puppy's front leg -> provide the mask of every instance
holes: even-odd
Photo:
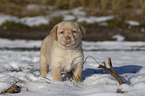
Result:
[[[52,69],[52,73],[53,79],[58,81],[62,81],[60,68],[59,66],[54,66],[54,65],[53,63]]]
[[[73,79],[74,81],[81,82],[82,70],[84,69],[80,67],[78,67],[74,69],[76,70],[73,71],[73,77],[74,75]]]
[[[46,62],[46,60],[44,56],[42,55],[41,54],[40,61],[40,67],[41,75],[45,77],[45,75],[46,77],[48,72],[49,66]]]

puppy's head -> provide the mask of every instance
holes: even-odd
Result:
[[[50,33],[51,37],[58,41],[61,45],[66,46],[73,46],[77,44],[81,41],[81,38],[85,35],[86,29],[82,26],[79,24],[78,23],[65,21],[66,22],[62,22],[54,26]]]

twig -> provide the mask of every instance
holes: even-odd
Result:
[[[1,94],[10,93],[19,93],[21,91],[19,86],[17,85],[16,84],[22,81],[20,80],[18,81],[13,84],[7,89],[1,92]]]
[[[112,66],[111,58],[108,58],[108,65],[110,66],[111,70],[106,67],[106,64],[105,66],[101,65],[100,64],[98,68],[101,68],[105,70],[113,76],[119,83],[121,85],[124,83],[122,79],[121,80],[120,76],[117,75]]]
[[[97,61],[93,56],[87,56],[83,63],[84,64],[89,57],[90,57],[99,65],[100,65],[98,61],[97,63]]]
[[[103,63],[106,68],[106,65],[105,60]]]

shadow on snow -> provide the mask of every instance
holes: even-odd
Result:
[[[139,70],[143,67],[142,66],[134,65],[126,65],[128,66],[116,67],[113,68],[118,75],[122,75],[126,73],[137,73],[139,71],[141,71]],[[82,76],[82,80],[86,80],[84,79],[95,74],[109,74],[106,70],[105,73],[103,69],[94,69],[88,68],[84,70],[83,69]],[[130,82],[129,78],[128,80],[125,80],[125,78],[120,76],[123,80],[125,83],[130,83]]]

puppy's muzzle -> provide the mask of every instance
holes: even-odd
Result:
[[[71,41],[71,37],[69,35],[68,37],[67,35],[66,40],[67,43]]]

